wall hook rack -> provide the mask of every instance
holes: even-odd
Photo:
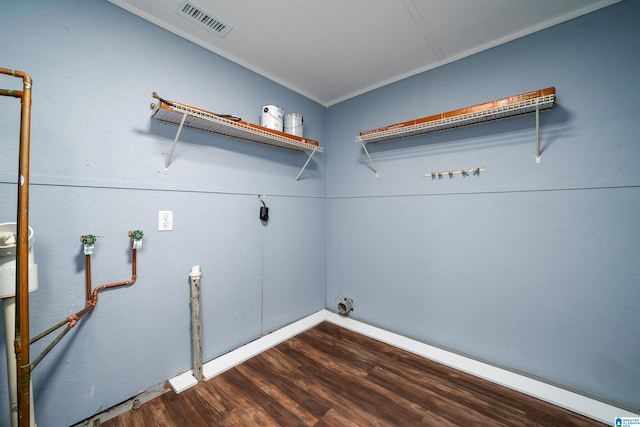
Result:
[[[445,171],[429,172],[424,174],[425,177],[430,177],[433,179],[441,179],[445,176],[448,176],[449,178],[453,178],[455,174],[460,174],[464,177],[469,176],[470,174],[479,176],[481,172],[488,170],[484,167],[477,167],[475,168],[460,169],[454,170]]]

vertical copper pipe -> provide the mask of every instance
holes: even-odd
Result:
[[[19,427],[30,427],[30,382],[31,374],[29,344],[29,313],[28,276],[29,190],[30,133],[31,109],[31,91],[32,81],[30,76],[25,72],[0,68],[0,73],[14,76],[23,80],[23,90],[21,96],[21,124],[19,154],[18,189],[17,206],[17,238],[16,277],[16,323],[15,348],[17,367],[18,419]],[[17,96],[11,91],[5,91],[12,96]]]
[[[18,255],[17,259],[19,282],[16,286],[19,297],[17,303],[20,311],[16,313],[19,323],[19,335],[16,333],[16,341],[20,341],[21,356],[17,355],[18,383],[18,407],[19,427],[30,427],[30,387],[31,377],[30,354],[30,345],[28,263],[29,206],[29,184],[30,150],[31,88],[31,78],[26,74],[22,74],[24,90],[22,98],[20,154],[18,181],[18,242],[17,249]]]
[[[86,295],[86,301],[88,302],[91,298],[91,287],[92,289],[91,280],[91,272],[90,255],[86,253],[85,258],[85,262],[86,266],[85,271]]]

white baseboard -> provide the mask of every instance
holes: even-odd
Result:
[[[290,338],[316,326],[322,322],[327,321],[361,334],[462,371],[504,386],[607,424],[613,424],[615,417],[639,417],[639,415],[573,392],[503,369],[456,354],[358,321],[350,318],[341,316],[324,309],[256,340],[204,364],[203,369],[203,377],[207,380]],[[189,371],[168,381],[175,381],[179,390],[173,389],[178,393],[196,384],[194,376]]]
[[[612,425],[616,417],[638,417],[639,415],[573,392],[500,368],[429,345],[394,333],[327,311],[326,320],[342,327],[440,363],[534,397],[607,424]]]
[[[212,378],[228,370],[272,347],[284,341],[318,325],[327,319],[328,310],[321,310],[313,314],[286,326],[208,362],[203,364],[202,370],[204,381]],[[169,380],[169,383],[177,394],[197,384],[191,369]]]
[[[312,328],[317,325],[326,320],[326,310],[322,310],[286,326],[215,359],[203,365],[203,374],[205,381],[243,362],[268,349],[300,333]]]
[[[178,394],[199,383],[193,374],[192,370],[190,370],[173,378],[168,380],[169,384],[175,393]]]

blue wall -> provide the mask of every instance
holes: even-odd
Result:
[[[640,234],[639,114],[640,83],[640,1],[619,4],[351,99],[329,109],[327,146],[328,238],[327,306],[334,307],[341,297],[354,298],[355,318],[504,367],[638,411],[640,407]],[[531,115],[398,141],[367,145],[381,176],[376,178],[360,145],[353,140],[362,131],[551,86],[557,89],[557,106],[541,115],[541,164],[535,163],[535,116]],[[478,176],[432,179],[424,173],[485,166],[487,171]]]
[[[294,180],[307,157],[302,154],[184,129],[168,172],[163,164],[178,128],[150,119],[151,93],[214,111],[232,113],[259,124],[261,105],[274,103],[305,116],[305,136],[325,143],[326,108],[153,25],[105,1],[68,1],[3,2],[0,14],[0,66],[27,71],[33,79],[30,224],[35,231],[35,253],[40,272],[40,289],[31,295],[31,331],[33,336],[84,307],[84,258],[79,238],[85,233],[99,236],[92,262],[94,285],[128,280],[131,272],[128,230],[141,229],[146,233],[138,256],[138,281],[131,287],[102,292],[96,309],[65,337],[33,372],[37,422],[44,426],[61,426],[78,422],[191,368],[189,270],[195,263],[202,267],[203,357],[206,361],[325,307],[326,268],[325,227],[325,156],[316,154],[298,182]],[[4,97],[0,99],[0,138],[2,145],[0,168],[0,222],[14,222],[20,101]],[[157,232],[158,210],[174,211],[174,232]],[[0,384],[0,425],[8,424],[7,386]],[[257,194],[266,196],[271,220],[264,226],[258,217],[260,204]],[[2,75],[0,87],[19,89],[22,81]],[[3,332],[1,332],[0,378],[6,375]],[[31,347],[34,358],[52,338],[54,334]],[[18,19],[25,15],[28,26]]]
[[[127,230],[142,229],[146,235],[138,255],[138,280],[133,287],[102,292],[97,308],[70,333],[33,373],[37,420],[42,426],[76,423],[191,368],[188,271],[193,264],[202,265],[203,357],[210,359],[326,306],[333,309],[340,297],[354,298],[356,318],[639,411],[640,407],[639,237],[638,110],[640,59],[638,54],[640,2],[628,1],[354,98],[327,109],[103,1],[7,2],[0,13],[0,66],[28,71],[34,78],[30,224],[36,231],[36,256],[40,271],[40,289],[31,295],[31,334],[44,330],[84,305],[84,259],[78,237],[90,233],[100,236],[92,262],[94,284],[126,280],[130,272]],[[168,172],[162,166],[177,128],[150,120],[151,91],[171,99],[258,122],[260,105],[275,103],[305,116],[305,135],[321,142],[327,153],[316,155],[298,182],[294,180],[306,156],[185,129]],[[557,86],[558,105],[541,116],[542,163],[535,164],[535,135],[533,115],[368,147],[381,173],[377,179],[355,137],[361,131],[549,86]],[[0,121],[3,160],[0,164],[0,221],[14,221],[19,112],[18,101],[2,97]],[[424,172],[483,166],[489,170],[481,175],[431,181]],[[157,232],[157,210],[174,210],[174,232]],[[258,194],[266,195],[271,218],[266,227],[258,220]],[[0,385],[0,420],[8,420],[6,387]],[[19,80],[2,77],[0,87],[19,88]],[[5,376],[4,349],[0,353],[0,376]],[[17,18],[29,18],[29,32]],[[37,354],[46,343],[37,343],[31,352]]]

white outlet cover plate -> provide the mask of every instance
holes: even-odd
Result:
[[[159,211],[158,220],[158,231],[169,231],[173,230],[173,211]]]

